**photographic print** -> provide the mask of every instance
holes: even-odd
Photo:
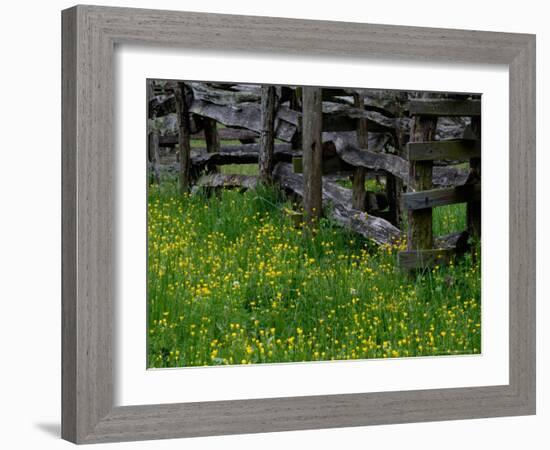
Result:
[[[147,79],[147,363],[148,369],[207,366],[481,354],[481,94],[469,93],[402,91],[394,90],[275,85],[201,81]]]

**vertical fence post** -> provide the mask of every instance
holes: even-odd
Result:
[[[208,153],[216,153],[220,151],[220,141],[217,128],[217,121],[211,118],[203,117],[205,141],[206,147]]]
[[[147,155],[150,166],[150,184],[155,183],[160,184],[160,169],[159,138],[158,131],[154,125],[152,126],[148,125],[148,129],[152,129],[148,134],[148,142]],[[153,80],[147,80],[147,99],[148,119],[154,123],[156,118],[156,113],[149,108],[150,100],[154,99],[154,91]]]
[[[431,207],[426,209],[408,210],[408,224],[407,245],[408,251],[413,251],[433,248],[432,211]],[[409,191],[417,191],[428,190],[432,188],[433,161],[410,161],[409,172]],[[433,141],[435,137],[437,118],[430,117],[416,116],[414,119],[410,141],[414,142]]]
[[[160,166],[159,143],[159,135],[155,130],[149,133],[148,145],[149,143],[148,153],[148,157],[150,165],[151,177],[150,183],[156,182],[155,183],[160,185],[160,171],[159,164]]]
[[[322,203],[322,92],[321,88],[311,87],[303,87],[303,134],[302,143],[303,157],[304,207],[306,218],[306,222],[310,225],[315,225],[321,215]]]
[[[295,111],[302,112],[301,100],[302,98],[302,88],[298,86],[293,90],[291,97],[289,106],[291,110]],[[301,113],[298,118],[297,130],[292,138],[291,143],[292,149],[302,149],[302,118]]]
[[[180,168],[179,172],[180,190],[182,194],[189,190],[190,182],[190,168],[191,162],[190,155],[191,151],[190,140],[190,120],[188,106],[185,93],[186,93],[185,84],[181,82],[177,82],[174,88],[179,134],[178,132],[179,158]]]
[[[401,211],[400,204],[402,185],[402,181],[393,175],[387,172],[386,177],[386,194],[388,201],[388,219],[390,223],[399,228],[401,228]]]
[[[388,219],[392,224],[401,229],[403,224],[402,196],[404,184],[402,179],[388,173],[386,176],[386,192],[388,200],[389,211],[389,215]],[[394,137],[396,152],[397,155],[403,157],[404,148],[408,139],[405,129],[400,121],[398,119],[398,125]],[[402,101],[398,100],[397,102],[397,117],[403,117],[403,106]]]
[[[356,167],[353,174],[352,191],[352,208],[364,211],[366,208],[366,200],[365,179],[367,171],[366,168],[360,167]],[[367,119],[361,117],[358,121],[358,125],[356,133],[357,137],[357,141],[359,149],[368,149],[368,126]],[[355,108],[364,109],[364,99],[362,95],[358,93],[353,93],[354,104]]]
[[[388,206],[389,212],[388,219],[392,224],[401,229],[403,219],[402,214],[401,201],[403,189],[403,181],[399,178],[387,172],[386,177],[386,193],[388,200]],[[398,131],[395,136],[395,147],[397,151],[397,155],[403,157],[403,138],[402,131]]]
[[[220,151],[220,141],[217,128],[217,121],[211,118],[205,117],[203,119],[205,140],[206,148],[207,153],[216,153]],[[216,173],[218,170],[217,166],[213,165],[208,165],[208,171]]]
[[[262,85],[261,92],[261,126],[259,160],[259,171],[260,179],[264,182],[271,182],[274,162],[274,140],[275,136],[274,132],[276,99],[275,86]]]
[[[481,201],[475,202],[467,202],[467,223],[469,235],[479,238],[481,237]],[[476,183],[481,182],[481,158],[472,158],[470,161],[470,167],[469,182]],[[481,116],[472,117],[472,130],[479,140],[481,138]]]

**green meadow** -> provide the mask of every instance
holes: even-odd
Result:
[[[407,243],[379,247],[323,218],[314,234],[295,227],[287,211],[298,208],[274,188],[263,186],[247,192],[227,191],[209,197],[203,194],[179,195],[176,181],[166,180],[159,185],[150,185],[148,193],[148,273],[147,290],[148,334],[148,368],[217,365],[471,354],[481,353],[480,268],[479,244],[474,244],[474,250],[450,265],[422,271],[412,276],[397,269],[395,253]],[[434,208],[434,234],[441,235],[465,229],[465,204]],[[226,171],[251,174],[256,167],[225,167]]]

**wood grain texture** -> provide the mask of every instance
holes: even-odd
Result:
[[[190,189],[191,148],[190,140],[191,136],[190,115],[187,102],[186,87],[184,83],[178,81],[174,88],[174,94],[176,106],[176,113],[178,125],[178,129],[179,181],[180,193],[184,194]]]
[[[261,89],[261,126],[260,141],[259,164],[259,172],[261,179],[265,182],[270,182],[272,177],[272,173],[274,166],[274,148],[275,132],[274,134],[275,120],[276,96],[275,87],[270,85],[263,85]]]
[[[410,101],[407,108],[411,116],[415,115],[440,117],[443,116],[481,116],[481,101],[477,100],[434,99],[416,99]]]
[[[427,161],[444,160],[467,161],[473,158],[481,158],[481,149],[480,142],[476,140],[450,140],[448,141],[414,142],[407,143],[407,159],[410,161]]]
[[[215,153],[220,151],[220,137],[218,133],[217,125],[216,121],[210,118],[203,118],[205,141],[207,152],[211,153]]]
[[[62,33],[63,37],[62,48],[62,157],[62,400],[62,437],[74,442],[78,440],[77,431],[77,381],[76,364],[78,352],[77,347],[78,336],[76,327],[77,321],[77,268],[78,264],[76,250],[77,224],[76,220],[77,202],[76,163],[77,133],[77,95],[76,91],[77,73],[77,47],[76,34],[77,18],[76,9],[72,9],[65,12],[62,17]]]
[[[366,198],[365,179],[367,170],[362,167],[355,168],[352,183],[352,188],[353,192],[352,197],[352,207],[358,210],[365,210]],[[359,149],[368,149],[368,123],[367,119],[359,119],[358,121],[356,134],[357,136],[357,142]],[[353,95],[354,106],[360,109],[364,109],[364,98],[356,92]]]
[[[221,147],[219,151],[215,153],[208,153],[206,148],[194,148],[191,153],[191,163],[193,168],[199,171],[203,170],[206,166],[212,167],[217,165],[236,164],[249,164],[258,162],[260,153],[260,144],[242,144]],[[301,153],[291,149],[291,144],[274,144],[273,158],[273,163],[281,161],[291,162],[294,157]]]
[[[346,188],[327,178],[322,181],[322,204],[325,209],[325,213],[336,223],[343,227],[372,241],[379,245],[391,245],[402,236],[401,231],[383,218],[364,213],[351,207],[351,190]],[[275,167],[274,178],[285,191],[290,192],[303,199],[305,194],[305,176],[294,172],[292,166],[287,163],[278,163]]]
[[[148,136],[148,161],[151,166],[151,173],[149,182],[152,183],[160,184],[160,164],[159,141],[159,134],[155,132],[150,132]]]
[[[314,226],[318,221],[321,216],[322,210],[322,170],[323,156],[322,133],[322,89],[313,87],[303,87],[303,96],[302,158],[303,178],[303,201],[306,223]]]
[[[451,188],[433,189],[416,192],[409,192],[402,195],[404,208],[411,210],[416,210],[458,203],[464,203],[471,201],[479,203],[481,199],[481,184],[468,184]]]
[[[470,201],[467,205],[467,224],[468,230],[471,236],[481,237],[482,221],[482,215],[481,198],[477,201]],[[482,164],[481,157],[481,147],[479,157],[474,157],[470,159],[470,173],[468,179],[469,183],[481,181]],[[471,130],[480,140],[481,136],[481,117],[472,118]]]
[[[407,211],[408,218],[407,237],[407,249],[410,251],[431,249],[433,246],[433,209],[425,208],[423,209],[411,209]],[[433,165],[433,161],[409,161],[409,167],[408,192],[414,192],[432,190]],[[416,116],[412,125],[410,142],[425,142],[434,140],[436,131],[437,119],[429,116]]]
[[[85,6],[78,6],[63,12],[62,76],[63,80],[62,197],[63,204],[62,361],[62,436],[74,442],[83,443],[260,432],[530,414],[535,412],[535,41],[533,35],[380,25]],[[374,58],[507,64],[510,71],[510,379],[507,385],[469,388],[316,396],[162,405],[114,406],[113,383],[113,315],[115,308],[116,254],[112,252],[116,216],[113,171],[116,160],[113,143],[113,54],[115,45],[126,43],[190,48],[203,51],[222,50],[271,54],[317,55],[335,58]]]
[[[75,409],[62,415],[62,436],[79,443],[92,433],[98,423],[113,410],[112,332],[114,268],[113,239],[113,218],[114,214],[113,181],[114,156],[113,152],[112,65],[113,44],[108,35],[96,26],[84,7],[68,11],[63,29],[65,48],[75,46],[63,58],[68,83],[74,90],[70,97],[63,97],[69,108],[62,113],[63,132],[67,139],[63,141],[64,166],[63,203],[64,214],[73,216],[66,221],[74,224],[64,231],[63,242],[63,277],[68,288],[62,295],[64,316],[63,363],[64,401]]]

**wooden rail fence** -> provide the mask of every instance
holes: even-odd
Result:
[[[468,227],[467,236],[480,236],[481,230],[481,145],[479,139],[466,139],[443,141],[434,141],[438,116],[472,116],[472,129],[474,133],[479,131],[481,107],[479,101],[423,100],[411,101],[409,109],[414,121],[410,141],[407,145],[406,156],[409,162],[409,179],[408,192],[402,195],[403,208],[408,212],[407,250],[399,253],[398,258],[399,266],[404,269],[418,269],[447,263],[454,254],[453,250],[434,247],[432,208],[457,203],[467,203]],[[465,184],[448,188],[433,189],[433,163],[437,160],[470,161],[470,174]]]
[[[407,250],[398,254],[399,266],[409,271],[447,262],[458,248],[463,251],[468,236],[481,236],[481,191],[480,100],[468,98],[406,98],[398,96],[390,102],[380,93],[364,90],[303,87],[250,86],[233,84],[167,82],[150,89],[149,118],[153,120],[175,115],[177,125],[171,134],[161,134],[153,128],[149,132],[148,153],[152,182],[160,182],[160,167],[173,167],[179,178],[181,190],[231,188],[252,188],[259,182],[278,182],[282,188],[303,200],[306,223],[315,223],[328,204],[334,220],[379,244],[391,244],[403,236],[402,210],[407,214]],[[433,236],[433,208],[454,203],[467,203],[467,228],[465,232],[447,236]],[[218,174],[216,167],[226,164],[246,164],[257,163],[259,177]],[[450,131],[438,129],[438,119],[443,118],[471,118],[458,120],[451,137],[441,135]],[[386,192],[370,192],[365,189],[365,179],[378,177],[385,181]],[[161,148],[177,148],[177,160],[162,164]],[[353,182],[351,190],[340,186],[334,180],[348,178]],[[204,139],[205,148],[192,148],[191,139]],[[469,163],[469,170],[458,168],[451,164],[461,161]],[[239,140],[241,145],[223,145],[226,140]]]

